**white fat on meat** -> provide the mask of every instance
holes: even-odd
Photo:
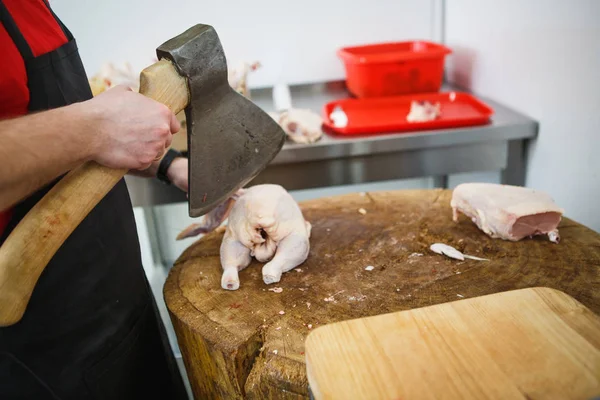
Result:
[[[348,116],[338,104],[330,114],[329,117],[333,123],[334,126],[338,128],[345,128],[348,124]]]
[[[558,206],[548,194],[534,189],[517,186],[485,183],[466,183],[457,186],[453,192],[451,202],[453,213],[453,220],[458,222],[458,212],[465,214],[485,233],[490,237],[513,241],[518,241],[524,238],[539,235],[547,235],[552,242],[558,243],[560,238],[557,227],[561,220],[564,210]]]
[[[272,114],[271,115],[279,124],[286,133],[289,139],[295,143],[308,144],[313,143],[319,140],[323,134],[322,128],[323,120],[319,114],[307,109],[299,109],[293,108],[282,112],[276,116]]]
[[[410,111],[406,119],[409,122],[424,122],[433,120],[437,119],[440,115],[440,102],[433,104],[427,101],[412,101]]]
[[[223,271],[221,287],[228,290],[237,290],[240,285],[238,272],[247,267],[253,256],[257,261],[266,263],[262,268],[263,281],[268,284],[279,282],[283,273],[288,272],[304,262],[308,256],[310,247],[311,224],[305,220],[298,204],[284,188],[278,185],[265,184],[242,189],[233,197],[204,217],[203,223],[192,225],[179,234],[178,239],[194,236],[201,233],[207,233],[215,229],[228,217],[228,222],[220,250],[220,258]]]

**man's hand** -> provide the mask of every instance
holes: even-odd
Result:
[[[0,169],[0,211],[4,210],[62,174],[89,160],[94,160],[108,167],[142,171],[152,165],[154,160],[160,159],[171,142],[172,134],[180,130],[180,123],[172,112],[162,104],[124,87],[115,87],[89,100],[54,109],[12,119],[0,120],[0,159],[3,163]]]
[[[91,128],[89,139],[92,143],[92,159],[107,167],[143,170],[148,168],[153,162],[162,156],[171,143],[172,135],[180,130],[180,124],[175,115],[169,108],[164,105],[122,86],[117,86],[81,104],[81,109],[90,116],[90,121],[94,122]]]
[[[189,163],[187,158],[181,157],[176,157],[172,162],[167,171],[167,176],[174,186],[178,187],[178,188],[187,193],[188,191],[188,171]]]

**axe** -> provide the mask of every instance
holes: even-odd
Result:
[[[189,173],[189,216],[194,217],[202,216],[223,202],[258,175],[279,152],[285,142],[285,132],[269,115],[252,102],[231,88],[228,82],[227,63],[219,38],[213,27],[199,23],[157,48],[158,62],[143,70],[140,76],[140,93],[164,104],[176,114],[185,109],[188,134]],[[71,233],[100,201],[123,177],[128,171],[108,168],[93,162],[87,162],[67,174],[35,205],[11,233],[0,249],[0,326],[13,325],[21,319],[40,275],[56,252]]]

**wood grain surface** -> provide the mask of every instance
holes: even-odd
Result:
[[[241,286],[238,291],[226,291],[220,288],[221,272],[219,248],[224,232],[214,232],[191,245],[176,262],[165,284],[164,292],[194,393],[197,398],[299,399],[308,397],[304,341],[310,330],[329,323],[421,307],[521,288],[543,286],[563,290],[596,313],[600,313],[600,234],[566,218],[560,223],[561,243],[556,245],[541,237],[514,243],[489,238],[464,216],[453,224],[450,203],[451,192],[438,189],[343,195],[300,203],[305,216],[313,225],[310,255],[304,264],[285,274],[279,284],[267,286],[262,282],[261,264],[255,261],[240,274]],[[491,261],[455,260],[429,252],[429,245],[441,241],[469,254],[484,257]],[[282,287],[282,293],[269,292],[272,287]],[[364,215],[357,211],[361,208],[367,211]],[[375,268],[371,271],[364,270],[369,265]]]
[[[316,400],[385,399],[588,399],[600,395],[600,317],[563,292],[545,288],[527,288],[410,310],[336,323],[321,327],[310,334],[306,341],[307,372],[311,390]]]

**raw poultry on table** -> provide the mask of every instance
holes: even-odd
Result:
[[[316,113],[310,110],[291,108],[280,113],[270,112],[269,114],[282,128],[286,133],[289,139],[295,143],[308,144],[318,141],[323,136],[322,125],[322,118]]]
[[[311,224],[305,220],[299,206],[290,194],[280,185],[264,184],[240,190],[231,198],[205,216],[201,223],[191,225],[179,234],[177,238],[181,239],[209,232],[215,229],[228,217],[228,222],[220,250],[220,258],[223,271],[221,287],[228,290],[237,290],[240,285],[238,272],[247,267],[253,256],[257,261],[266,263],[262,268],[263,280],[266,284],[279,282],[283,273],[291,270],[304,262],[308,256],[310,245]]]

